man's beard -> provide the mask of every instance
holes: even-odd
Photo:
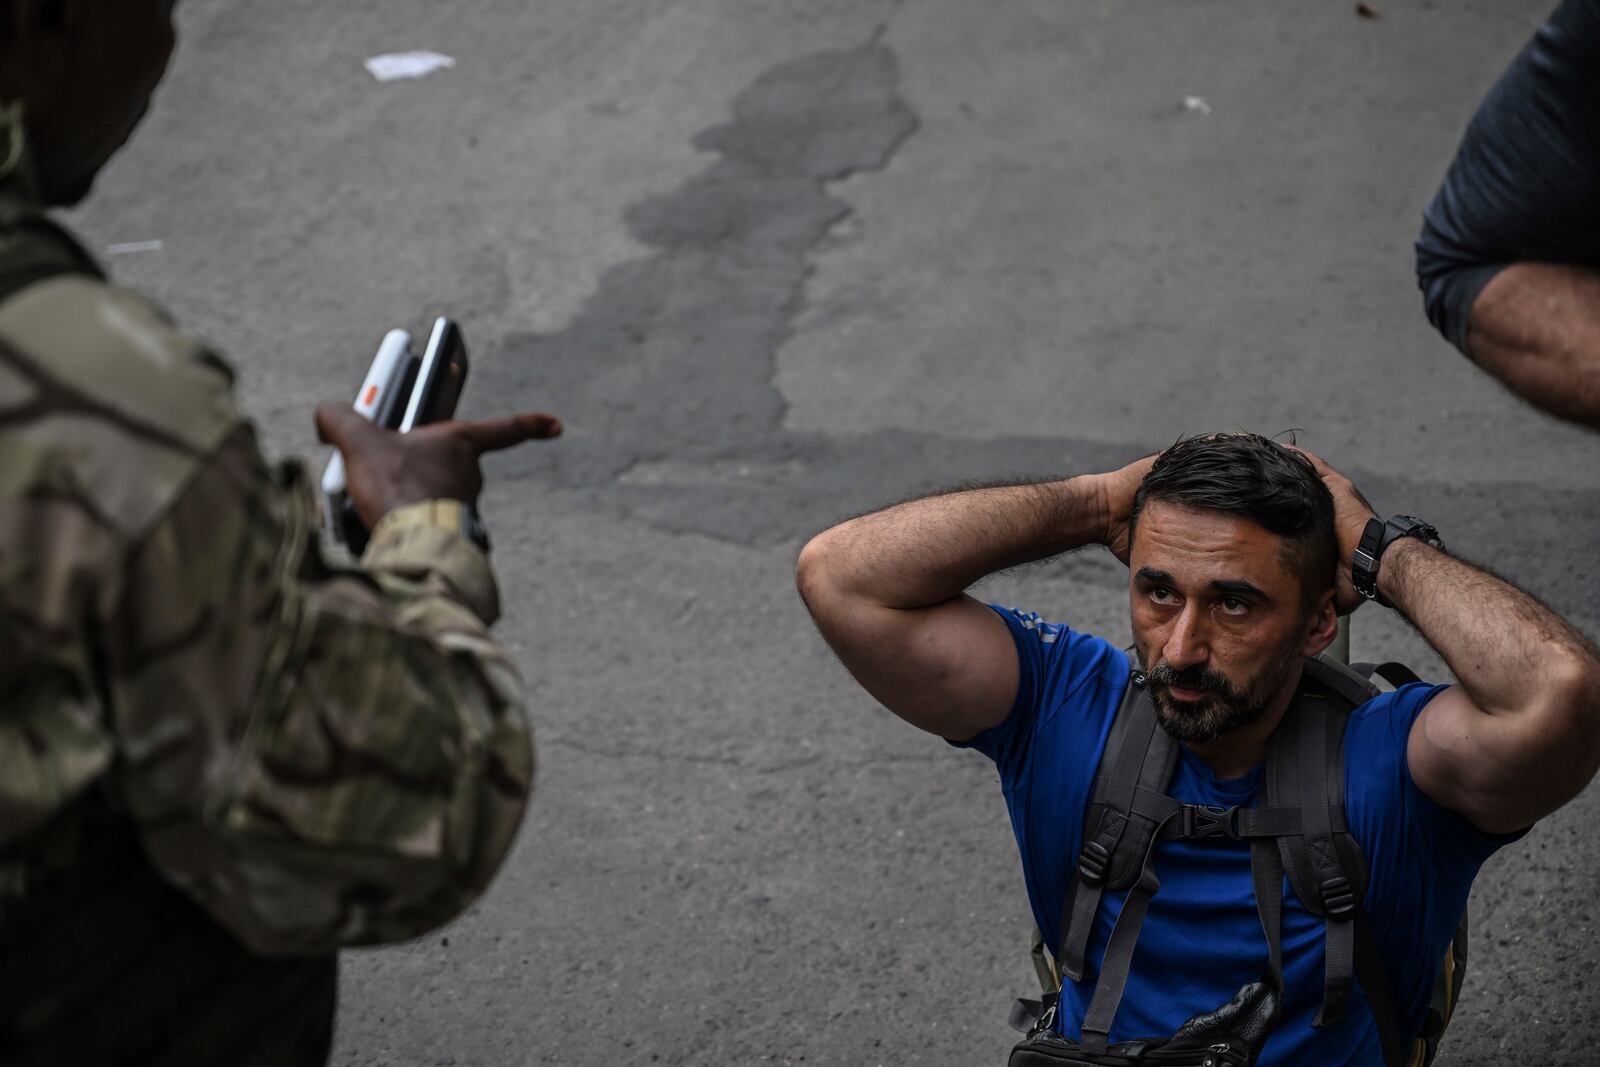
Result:
[[[1176,670],[1161,662],[1148,672],[1147,681],[1160,726],[1175,740],[1193,744],[1206,744],[1227,733],[1258,721],[1279,693],[1295,659],[1291,653],[1271,664],[1241,689],[1222,674],[1202,668]],[[1169,691],[1175,687],[1203,692],[1205,696],[1194,702],[1176,700]]]

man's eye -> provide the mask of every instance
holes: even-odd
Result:
[[[1248,604],[1244,601],[1236,597],[1225,597],[1220,601],[1220,605],[1225,613],[1232,615],[1243,615],[1248,609]]]
[[[1165,587],[1156,586],[1151,588],[1149,594],[1151,599],[1157,603],[1169,603],[1176,599],[1171,590]]]

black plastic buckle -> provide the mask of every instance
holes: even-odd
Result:
[[[1183,808],[1182,833],[1183,838],[1207,838],[1218,837],[1239,838],[1238,819],[1238,808],[1185,804]]]
[[[1104,879],[1107,867],[1111,857],[1108,849],[1098,841],[1090,841],[1084,847],[1079,857],[1078,872],[1083,882],[1091,887],[1100,885]]]
[[[1322,901],[1324,910],[1329,917],[1341,920],[1348,918],[1355,910],[1356,903],[1354,891],[1348,879],[1342,875],[1336,875],[1321,882]]]

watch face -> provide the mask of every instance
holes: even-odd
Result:
[[[1389,519],[1387,525],[1389,532],[1385,537],[1385,545],[1403,537],[1414,537],[1436,548],[1443,548],[1442,540],[1436,529],[1421,519],[1412,516],[1396,515]]]

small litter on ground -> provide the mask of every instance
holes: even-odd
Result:
[[[380,82],[420,78],[455,65],[455,61],[452,57],[429,51],[410,52],[379,55],[367,59],[364,64],[369,73]]]

